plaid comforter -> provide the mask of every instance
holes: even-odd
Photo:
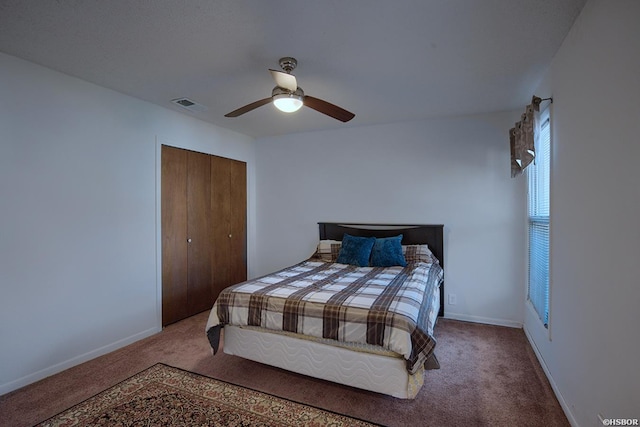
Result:
[[[212,347],[217,351],[220,328],[227,324],[241,326],[255,326],[278,331],[283,331],[346,342],[355,342],[380,346],[401,355],[406,359],[408,372],[414,373],[433,351],[435,345],[432,323],[438,308],[433,295],[437,293],[444,274],[439,264],[412,263],[405,267],[355,267],[350,265],[312,260],[308,260],[269,275],[232,286],[222,292],[212,308],[206,328]]]

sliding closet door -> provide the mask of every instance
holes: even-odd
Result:
[[[188,313],[195,314],[211,308],[212,304],[212,270],[211,261],[213,240],[212,235],[211,188],[211,164],[209,155],[188,150],[187,185],[187,246],[188,250],[187,257],[188,261],[187,296]]]
[[[215,243],[212,255],[214,300],[225,287],[247,280],[246,279],[246,163],[211,155],[212,191],[212,209],[215,226],[213,232],[213,239]]]
[[[162,146],[161,157],[161,197],[162,257],[162,310],[163,326],[188,316],[188,296],[187,279],[188,275],[187,252],[187,151],[165,146]]]
[[[230,210],[229,233],[231,236],[229,239],[230,250],[229,251],[231,255],[229,285],[235,284],[247,280],[247,241],[246,228],[247,218],[246,214],[247,210],[246,202],[247,198],[247,193],[246,163],[238,161],[230,161]]]

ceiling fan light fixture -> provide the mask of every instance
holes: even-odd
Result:
[[[303,97],[292,93],[290,94],[277,94],[273,96],[273,103],[279,110],[283,112],[290,113],[297,111],[303,106]]]

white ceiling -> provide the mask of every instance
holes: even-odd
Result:
[[[197,0],[0,0],[0,51],[14,55],[97,84],[255,137],[419,119],[428,117],[523,109],[586,0]],[[352,121],[344,124],[306,107],[294,114],[280,113],[270,104],[233,119],[223,115],[248,103],[270,96],[274,84],[268,69],[279,69],[278,58],[291,55],[299,60],[294,74],[306,94],[334,103],[357,114]],[[169,101],[184,96],[209,108],[205,113],[190,113]]]

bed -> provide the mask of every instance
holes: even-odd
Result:
[[[342,384],[406,399],[413,399],[422,387],[425,370],[438,368],[433,331],[437,318],[444,314],[443,294],[444,274],[443,225],[398,225],[319,223],[319,241],[316,253],[309,259],[271,274],[229,287],[221,293],[211,310],[205,330],[215,355],[224,328],[223,352],[294,372]],[[354,245],[363,251],[352,251]],[[357,258],[344,258],[355,253]],[[398,259],[400,245],[403,255]]]

